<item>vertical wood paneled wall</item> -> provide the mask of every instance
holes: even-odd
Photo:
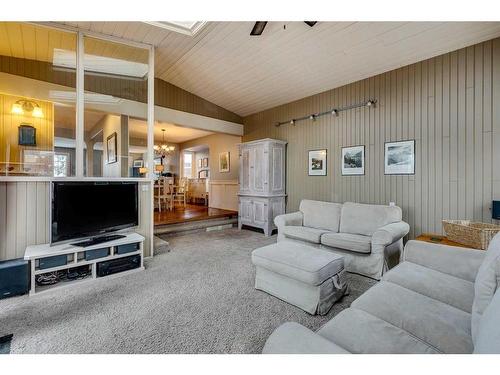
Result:
[[[19,258],[23,257],[27,245],[48,243],[50,239],[50,182],[0,182],[0,260]],[[145,256],[151,256],[152,229],[151,182],[139,182],[139,225],[136,231],[146,237],[145,246]],[[149,186],[147,190],[141,189],[144,184]]]
[[[491,223],[491,199],[500,199],[500,39],[494,39],[322,93],[255,114],[244,118],[245,134],[244,141],[270,137],[288,141],[287,158],[287,174],[288,212],[297,210],[300,200],[304,198],[339,202],[350,201],[383,204],[393,201],[403,209],[404,220],[411,225],[410,239],[424,232],[442,232],[441,219],[469,219]],[[384,176],[384,142],[416,139],[416,174],[409,176]],[[365,144],[365,176],[341,176],[341,147]],[[274,123],[363,101],[371,98],[377,99],[377,106],[371,109],[363,108],[341,112],[338,117],[323,116],[314,122],[307,120],[277,128]],[[328,175],[324,177],[307,177],[307,151],[320,148],[328,148]]]

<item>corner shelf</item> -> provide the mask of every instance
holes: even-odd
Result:
[[[31,280],[30,295],[34,295],[56,289],[73,286],[87,281],[104,280],[144,270],[143,259],[143,250],[145,237],[134,232],[125,234],[124,238],[119,239],[87,247],[79,247],[68,244],[63,244],[52,246],[49,244],[36,245],[28,246],[25,252],[24,259],[30,261],[31,273]],[[97,274],[97,264],[102,262],[126,257],[136,255],[140,255],[140,267],[100,277]],[[67,270],[83,266],[90,266],[90,271],[89,275],[81,279],[65,280],[49,285],[37,285],[36,280],[37,275]],[[65,255],[71,260],[63,265],[46,268],[39,268],[39,263],[41,259]],[[108,255],[103,257],[87,260],[84,258],[85,252],[99,249],[109,249]],[[120,254],[116,252],[117,246],[139,243],[139,249]],[[83,256],[79,260],[79,255]]]

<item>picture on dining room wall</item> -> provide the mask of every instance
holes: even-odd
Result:
[[[228,150],[227,152],[223,152],[219,154],[219,172],[223,173],[225,172],[229,172],[230,170],[230,154]],[[207,158],[207,162],[208,164],[208,160]]]
[[[364,145],[360,146],[342,147],[342,166],[341,170],[343,175],[365,175],[365,146]]]
[[[117,162],[117,133],[115,132],[108,136],[107,139],[106,145],[107,163],[109,164]]]
[[[208,158],[203,158],[202,161],[202,167],[204,168],[208,168]]]
[[[320,150],[310,150],[308,160],[308,176],[327,176],[327,149],[322,149]]]
[[[408,141],[388,142],[385,143],[385,175],[396,175],[415,174],[415,140],[406,140]]]
[[[203,159],[199,158],[201,159],[198,159],[198,168],[202,168],[203,164]]]

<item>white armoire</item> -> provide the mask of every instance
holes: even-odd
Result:
[[[242,224],[263,229],[265,235],[270,236],[274,228],[274,218],[278,215],[285,213],[285,200],[286,196],[285,181],[285,170],[286,142],[268,138],[260,140],[243,143],[239,145],[240,174],[239,179],[239,205],[238,226],[241,230]]]

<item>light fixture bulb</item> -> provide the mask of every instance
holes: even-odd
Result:
[[[19,103],[14,103],[12,106],[11,113],[14,114],[22,115],[24,114],[24,110],[22,109],[22,105]]]
[[[368,100],[366,104],[367,107],[371,107],[374,103],[372,100]]]
[[[39,107],[34,107],[33,111],[32,112],[32,116],[35,117],[39,118],[43,118],[44,116],[42,109]]]
[[[309,118],[310,120],[315,121],[315,115],[313,114],[309,116]]]
[[[337,116],[338,115],[338,111],[335,109],[334,108],[331,112],[331,113],[333,116]]]
[[[293,118],[291,121],[290,119],[290,124],[293,125],[295,124],[295,120]]]

